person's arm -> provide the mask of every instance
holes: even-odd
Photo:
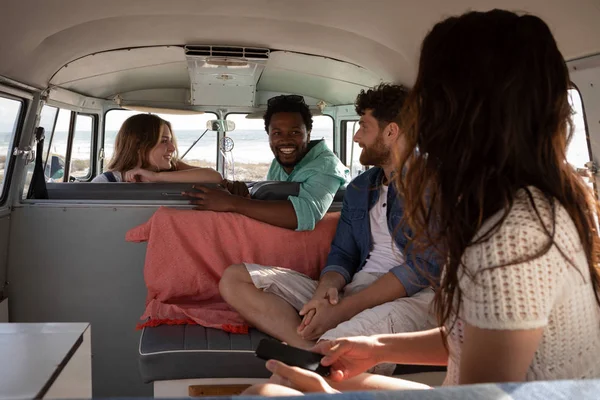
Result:
[[[350,281],[360,263],[360,250],[355,240],[352,232],[351,217],[352,212],[350,206],[351,198],[354,196],[353,189],[349,187],[344,197],[342,209],[334,237],[326,263],[326,267],[321,271],[321,277],[330,272],[335,272],[341,275],[344,279],[347,285]]]
[[[447,365],[448,355],[445,345],[442,327],[429,330],[417,332],[354,337],[336,339],[331,341],[321,341],[311,350],[324,355],[320,363],[326,366],[331,366],[331,380],[336,381],[342,381],[356,376],[381,363],[387,363],[421,365]]]
[[[443,366],[447,365],[448,359],[448,352],[445,346],[443,332],[442,328],[435,328],[425,331],[395,334],[378,335],[374,337],[381,345],[378,355],[382,362],[401,364],[418,365],[436,365]]]
[[[241,214],[253,219],[264,222],[271,225],[289,229],[296,229],[298,224],[296,212],[291,202],[287,200],[258,200],[236,196],[232,196],[231,201],[231,208],[229,211]]]
[[[404,296],[411,296],[425,288],[433,285],[434,286],[439,282],[440,272],[440,257],[438,252],[431,248],[421,251],[417,251],[414,244],[408,244],[404,249],[400,249],[403,253],[405,262],[391,269],[390,272],[396,277],[403,287],[405,291]],[[402,235],[405,233],[400,230],[397,234]]]
[[[332,288],[339,292],[346,284],[346,280],[342,275],[337,272],[333,271],[329,271],[321,275],[319,281],[317,288],[313,297],[318,297],[325,298],[328,291]]]
[[[306,180],[300,183],[299,192],[297,196],[289,196],[288,200],[292,203],[297,216],[297,231],[313,230],[317,222],[321,220],[331,205],[338,190],[342,186],[342,181],[340,177],[332,175],[320,173],[315,173]]]
[[[191,198],[190,204],[195,205],[197,210],[204,210],[220,212],[231,212],[240,214],[248,217],[271,225],[294,230],[297,226],[296,214],[291,202],[286,200],[278,200],[274,201],[264,200],[259,200],[233,195],[225,188],[211,188],[201,185],[194,185],[195,191],[184,192],[183,195]]]
[[[520,382],[525,380],[527,373],[543,335],[544,328],[513,330],[495,330],[478,328],[465,323],[463,344],[461,350],[461,358],[459,372],[459,384],[469,384],[499,382]]]
[[[148,170],[141,168],[137,168],[123,173],[123,180],[127,182],[168,182],[191,183],[221,183],[223,179],[220,173],[211,168],[200,168],[196,167],[186,168],[190,165],[185,164],[183,169],[179,169],[172,171],[167,171],[157,172]]]
[[[191,169],[157,172],[152,181],[155,182],[169,182],[192,183],[221,183],[223,179],[220,173],[211,168],[191,168]]]
[[[343,316],[343,320],[348,320],[364,310],[398,299],[407,295],[406,291],[403,285],[393,273],[389,272],[382,276],[373,283],[364,289],[358,292],[343,298],[339,303],[339,311]]]
[[[337,305],[339,301],[339,291],[350,282],[360,262],[360,250],[353,235],[351,221],[352,214],[350,203],[353,196],[353,189],[349,189],[344,197],[342,210],[336,231],[326,263],[326,267],[322,270],[317,288],[311,300],[304,305],[299,314],[304,317],[298,329],[300,335],[312,335],[316,332],[320,333],[324,328],[321,323],[314,324],[308,331],[304,331],[312,322],[317,310],[329,305]]]

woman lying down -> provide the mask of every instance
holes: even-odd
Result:
[[[568,379],[600,378],[599,238],[594,217],[600,208],[593,194],[566,161],[566,147],[573,133],[568,93],[570,82],[567,66],[547,25],[537,17],[496,10],[484,13],[473,12],[438,23],[423,41],[417,80],[402,114],[407,152],[400,155],[397,170],[407,172],[395,174],[405,202],[407,221],[414,230],[414,244],[437,245],[447,262],[443,269],[435,303],[440,328],[423,332],[347,339],[318,343],[315,350],[326,355],[321,364],[333,366],[330,379],[271,360],[266,365],[273,374],[272,383],[251,387],[248,394],[285,395],[303,392],[335,392],[340,390],[409,389],[428,387],[388,377],[365,374],[368,369],[381,362],[448,366],[445,385]],[[441,227],[437,235],[426,231],[428,226]]]

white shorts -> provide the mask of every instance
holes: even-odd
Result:
[[[437,324],[431,308],[434,292],[432,288],[426,288],[412,296],[405,297],[362,311],[349,320],[326,332],[319,340],[331,340],[343,337],[420,331],[434,328]],[[278,267],[269,267],[247,263],[245,265],[256,287],[265,291],[278,295],[292,305],[296,310],[300,310],[312,297],[317,287],[318,282],[305,275],[295,271]],[[383,275],[360,271],[354,275],[352,282],[344,287],[341,296],[347,295],[358,292],[370,285]]]

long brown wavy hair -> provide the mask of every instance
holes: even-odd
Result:
[[[171,163],[172,169],[176,169],[177,161],[177,146],[175,137],[170,122],[167,121],[154,114],[138,114],[128,118],[122,125],[116,137],[115,141],[114,154],[108,166],[108,170],[123,172],[136,168],[139,164],[144,170],[153,167],[149,160],[149,152],[161,141],[161,133],[162,127],[166,125],[171,132],[173,144],[176,148]]]
[[[487,240],[500,226],[510,211],[517,192],[530,186],[538,188],[548,200],[554,223],[556,201],[564,207],[574,222],[586,255],[597,301],[600,305],[599,241],[595,220],[599,205],[592,192],[566,161],[566,148],[573,134],[568,93],[570,82],[567,66],[547,25],[538,17],[494,10],[487,12],[470,12],[461,16],[449,18],[437,24],[423,41],[417,79],[403,110],[402,117],[407,146],[400,158],[398,172],[407,164],[406,175],[396,174],[396,182],[406,202],[406,220],[415,231],[411,241],[421,247],[434,246],[445,261],[439,289],[436,293],[435,306],[440,326],[444,326],[460,308],[462,294],[458,283],[463,255],[468,246]],[[549,240],[543,248],[534,250],[526,259],[515,260],[511,265],[540,257],[554,245],[554,229],[545,229]],[[498,212],[503,216],[489,231],[476,235],[486,220]],[[530,192],[529,199],[541,221]],[[435,225],[435,231],[426,228]]]

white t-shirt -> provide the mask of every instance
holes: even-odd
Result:
[[[387,208],[388,186],[382,185],[379,191],[379,198],[376,204],[369,211],[370,226],[372,242],[373,246],[364,266],[361,271],[372,273],[387,273],[394,267],[398,266],[404,262],[404,255],[400,252],[391,236],[388,226],[387,217]]]
[[[109,181],[105,174],[104,173],[95,177],[91,182],[94,183],[109,183]],[[118,182],[122,182],[122,174],[118,171],[112,171],[116,181]]]

